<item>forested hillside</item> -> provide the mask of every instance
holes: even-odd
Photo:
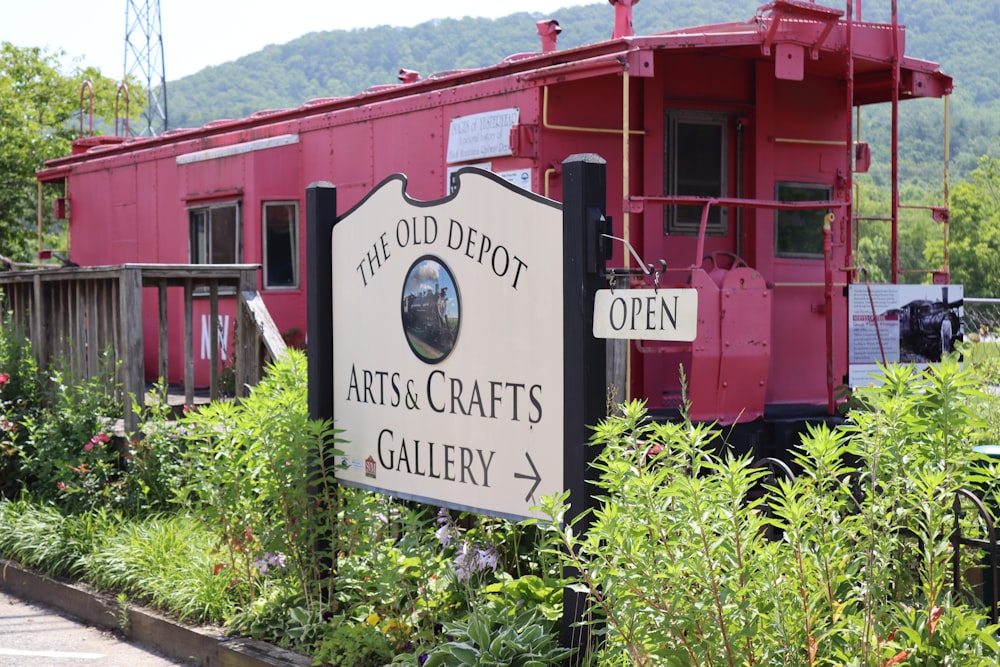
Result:
[[[284,45],[273,45],[236,61],[213,67],[168,84],[171,127],[196,127],[210,120],[243,117],[263,109],[296,107],[311,98],[352,95],[374,84],[394,83],[401,67],[418,71],[425,76],[438,71],[493,65],[512,53],[538,51],[540,43],[534,23],[543,18],[558,18],[563,30],[558,42],[562,49],[609,38],[615,11],[605,0],[592,4],[543,14],[517,13],[495,20],[467,18],[429,21],[410,28],[383,26],[367,29],[310,32]],[[899,0],[900,21],[908,28],[907,54],[940,63],[957,81],[952,103],[952,169],[956,176],[972,171],[981,155],[1000,155],[1000,40],[1000,4],[992,0]],[[644,0],[634,7],[634,29],[639,35],[723,21],[740,21],[752,18],[761,0],[702,0],[682,3],[675,0]],[[942,104],[935,102],[906,105],[901,130],[901,175],[920,181],[939,180],[942,169]],[[863,121],[869,139],[887,134],[887,113],[871,110]],[[890,0],[864,1],[863,20],[889,21]],[[877,159],[873,176],[878,184],[888,176],[877,168],[886,161]],[[826,5],[846,6],[836,0],[825,0]]]
[[[433,20],[410,28],[383,26],[369,29],[311,32],[289,43],[271,46],[233,62],[213,67],[169,84],[171,127],[196,127],[212,119],[244,117],[262,109],[297,107],[311,98],[353,95],[374,84],[395,83],[400,68],[419,71],[423,77],[440,71],[493,65],[512,53],[539,51],[535,22],[549,17],[560,21],[559,49],[608,39],[614,24],[614,8],[605,0],[594,0],[593,4],[543,14],[519,13],[495,20],[466,18]],[[906,55],[940,63],[957,86],[950,102],[950,170],[953,200],[951,248],[953,279],[966,284],[970,294],[991,295],[1000,293],[992,268],[1000,262],[1000,94],[1000,5],[996,0],[898,0],[899,22],[907,27]],[[927,99],[901,104],[899,135],[899,174],[902,203],[923,206],[941,205],[944,195],[944,106],[941,100]],[[650,34],[686,27],[752,19],[762,0],[643,0],[634,7],[635,33]],[[857,178],[856,214],[879,217],[888,214],[891,175],[889,107],[866,107],[860,118],[861,137],[872,146],[872,170]],[[905,282],[926,280],[925,268],[943,265],[942,227],[912,209],[903,213],[899,245]],[[889,274],[889,227],[870,224],[858,232],[855,260],[868,268],[871,279],[885,281]],[[889,22],[891,0],[863,0],[862,20]],[[822,0],[822,4],[846,9],[846,0]]]

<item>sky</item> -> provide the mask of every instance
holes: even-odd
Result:
[[[605,0],[159,0],[166,78],[170,81],[192,74],[206,67],[223,63],[257,51],[269,44],[283,44],[309,32],[388,25],[406,27],[434,19],[470,16],[494,18],[522,11],[545,14],[564,7],[599,3],[607,5]],[[46,47],[50,52],[61,49],[66,52],[65,69],[70,70],[74,65],[98,67],[104,76],[118,80],[124,72],[126,15],[129,0],[6,0],[0,18],[0,42],[7,41],[19,47]],[[145,8],[148,0],[131,0],[131,7]],[[613,22],[613,9],[608,5],[609,27]]]

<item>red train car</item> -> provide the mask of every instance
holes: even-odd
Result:
[[[949,95],[953,82],[936,64],[905,55],[905,29],[897,21],[874,23],[860,20],[860,0],[836,8],[799,0],[774,0],[747,20],[642,36],[631,35],[632,0],[610,0],[616,14],[612,39],[574,49],[557,49],[555,22],[540,22],[541,52],[514,55],[492,66],[425,76],[401,70],[399,84],[379,86],[352,97],[311,100],[298,108],[258,112],[245,119],[221,120],[151,138],[85,137],[77,142],[72,155],[49,162],[37,173],[40,183],[61,185],[68,203],[72,260],[82,265],[129,263],[261,263],[259,290],[280,329],[305,331],[304,194],[307,185],[320,180],[337,184],[339,206],[345,211],[390,173],[407,174],[411,197],[430,200],[447,195],[450,170],[472,164],[485,167],[534,192],[560,200],[562,161],[571,154],[595,153],[607,160],[608,208],[616,236],[628,242],[642,262],[658,267],[660,284],[700,285],[699,336],[692,344],[630,343],[623,383],[629,396],[645,398],[653,411],[676,411],[683,391],[679,366],[684,366],[693,417],[725,423],[754,423],[833,414],[835,386],[842,384],[848,365],[845,285],[853,281],[853,173],[867,168],[868,150],[854,139],[856,108],[883,103],[891,104],[895,142],[899,101]],[[624,243],[616,243],[610,266],[636,283],[651,284]],[[174,339],[169,359],[180,360],[181,341]],[[898,196],[885,219],[897,225]],[[206,377],[204,349],[198,377]],[[179,319],[181,303],[169,304]]]

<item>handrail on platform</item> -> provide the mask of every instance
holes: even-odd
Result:
[[[247,395],[248,387],[258,382],[262,374],[261,351],[262,341],[273,358],[284,354],[284,343],[256,289],[259,264],[174,265],[160,264],[126,264],[111,266],[72,267],[0,272],[0,314],[12,321],[30,341],[41,372],[57,359],[62,359],[71,378],[84,379],[102,373],[102,357],[110,351],[115,370],[116,385],[121,388],[126,434],[136,431],[139,416],[133,408],[132,399],[141,410],[145,392],[143,288],[158,289],[158,376],[167,378],[168,290],[183,289],[184,306],[184,376],[185,404],[194,404],[194,347],[193,304],[196,298],[208,298],[211,322],[218,322],[219,299],[237,299],[234,364],[236,397]],[[219,399],[219,328],[212,325],[210,333],[210,399]]]

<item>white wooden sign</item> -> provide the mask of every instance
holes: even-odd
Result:
[[[693,341],[697,334],[698,294],[695,289],[609,289],[597,291],[595,298],[593,334],[596,338],[617,339],[634,339],[687,342]]]
[[[519,108],[514,107],[453,118],[450,122],[447,151],[447,163],[453,163],[499,156],[511,155],[510,133],[512,128],[519,121]]]
[[[473,170],[458,173],[458,189],[438,202],[419,202],[407,196],[405,177],[389,177],[334,226],[332,242],[333,278],[333,404],[337,427],[344,429],[343,456],[339,458],[337,476],[344,483],[455,508],[515,518],[535,516],[531,509],[543,496],[564,490],[563,444],[564,440],[562,266],[551,258],[562,245],[562,213],[560,205],[513,186],[492,174]]]

